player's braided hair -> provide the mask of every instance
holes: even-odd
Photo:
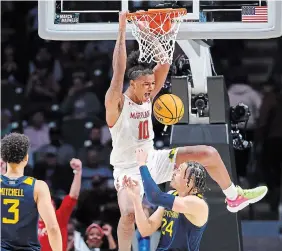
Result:
[[[139,61],[139,57],[140,53],[138,49],[137,51],[132,51],[128,57],[127,62],[127,76],[129,79],[130,80],[134,80],[141,76],[149,75],[153,74],[153,67],[154,67],[153,63],[149,64],[150,63],[143,63]]]
[[[1,156],[4,162],[11,163],[16,163],[18,164],[23,161],[28,152],[30,144],[29,141],[28,137],[22,134],[16,133],[12,133],[10,134],[5,136],[1,141]]]
[[[187,168],[185,172],[185,178],[186,176],[187,170],[190,169],[190,171],[189,175],[187,179],[187,183],[188,185],[192,177],[194,178],[194,187],[192,188],[196,188],[198,193],[203,194],[207,188],[206,183],[206,173],[205,169],[200,163],[191,161],[192,162],[187,162]]]

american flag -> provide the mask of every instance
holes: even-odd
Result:
[[[242,22],[268,22],[268,10],[267,6],[242,6]]]

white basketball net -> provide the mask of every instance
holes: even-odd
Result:
[[[145,12],[139,15],[133,15],[128,17],[128,22],[132,24],[132,33],[139,45],[140,55],[139,60],[142,62],[146,62],[150,63],[152,61],[163,64],[167,63],[172,64],[173,55],[175,47],[175,43],[176,39],[182,19],[182,17],[186,14],[186,10],[174,10],[165,13],[161,12]],[[159,20],[158,22],[155,20]]]

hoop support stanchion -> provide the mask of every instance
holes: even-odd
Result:
[[[210,49],[208,46],[204,46],[199,42],[192,40],[178,40],[176,41],[188,58],[189,59],[190,67],[192,72],[193,86],[188,83],[189,97],[189,103],[191,100],[191,95],[194,94],[196,95],[202,93],[207,94],[207,77],[212,76],[211,58]],[[194,124],[205,124],[209,123],[208,117],[197,117],[197,115],[193,114],[189,110],[189,123]],[[191,103],[190,106],[191,109]]]

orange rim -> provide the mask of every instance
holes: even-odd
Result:
[[[182,16],[187,14],[187,10],[184,8],[173,9],[171,8],[167,8],[165,9],[150,9],[147,11],[141,11],[132,13],[128,13],[127,16],[127,20],[132,20],[134,16],[135,17],[139,18],[146,15],[147,16],[152,16],[158,14],[170,14],[170,18]]]

